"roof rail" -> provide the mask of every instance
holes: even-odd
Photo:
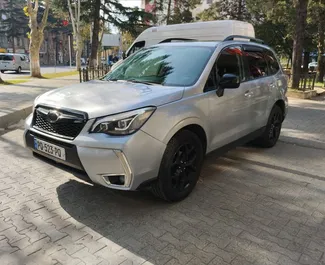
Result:
[[[265,44],[263,40],[254,38],[252,37],[245,36],[239,35],[231,35],[229,36],[222,41],[231,41],[235,39],[236,38],[244,39],[248,39],[249,41],[258,43],[263,44]]]

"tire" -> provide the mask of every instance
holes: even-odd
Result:
[[[151,184],[151,189],[153,194],[162,199],[167,201],[174,202],[182,200],[190,194],[198,181],[204,158],[204,151],[202,143],[197,135],[187,130],[183,130],[178,133],[169,141],[162,159],[157,180]]]
[[[1,70],[1,73],[5,73],[5,70]]]
[[[17,74],[21,74],[22,70],[20,66],[19,66],[17,70],[16,71]]]
[[[265,130],[261,136],[254,141],[253,142],[254,145],[265,148],[270,148],[276,145],[277,142],[279,138],[281,131],[283,119],[283,115],[284,115],[282,110],[278,105],[274,105],[273,109],[271,111]]]

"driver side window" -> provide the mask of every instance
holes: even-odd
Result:
[[[213,68],[206,83],[205,88],[205,92],[218,89],[217,88],[220,80],[224,74],[233,74],[239,76],[240,80],[243,81],[243,75],[242,52],[241,47],[237,46],[229,46],[221,51]]]

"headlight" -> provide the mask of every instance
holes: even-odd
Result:
[[[148,107],[146,108],[140,109],[128,112],[97,119],[91,129],[91,133],[103,133],[111,135],[128,135],[133,133],[140,129],[144,124],[148,120],[155,110],[155,107]]]

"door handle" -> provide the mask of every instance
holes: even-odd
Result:
[[[250,98],[254,95],[254,93],[250,91],[246,91],[244,95],[245,97]]]

